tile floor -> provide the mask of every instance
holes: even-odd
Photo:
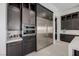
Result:
[[[56,44],[54,46],[53,44],[45,48],[40,50],[41,51],[35,52],[33,52],[25,56],[68,56],[68,47],[69,43],[61,41],[56,41]]]

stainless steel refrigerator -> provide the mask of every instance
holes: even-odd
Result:
[[[37,26],[37,50],[39,50],[48,46],[53,43],[53,20],[52,15],[53,17],[53,12],[52,12],[43,6],[39,4],[37,4],[37,19],[36,17],[37,23],[36,22]]]

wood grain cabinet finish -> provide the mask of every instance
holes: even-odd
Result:
[[[9,56],[22,56],[22,42],[20,41],[18,42],[8,43],[6,46],[6,55]]]
[[[25,36],[27,37],[23,37],[23,46],[22,44],[23,48],[23,55],[25,55],[32,52],[33,51],[35,51],[35,36]]]
[[[61,29],[72,30],[79,30],[79,12],[74,12],[76,13],[72,13],[67,15],[61,16]]]
[[[73,40],[74,36],[75,35],[73,35],[61,34],[60,36],[60,40],[65,42],[69,42],[69,43]]]

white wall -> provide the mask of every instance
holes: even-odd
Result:
[[[0,56],[3,55],[7,54],[6,53],[6,37],[7,39],[6,32],[6,18],[7,20],[6,15],[6,10],[7,12],[6,7],[7,5],[3,3],[0,3]]]

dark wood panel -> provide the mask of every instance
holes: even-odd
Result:
[[[61,29],[72,30],[79,30],[79,12],[74,12],[76,13],[72,13],[67,15],[61,16]]]
[[[75,35],[73,35],[61,34],[60,36],[60,40],[65,42],[69,42],[69,43],[73,40],[74,36]]]
[[[22,42],[21,41],[19,42],[8,43],[6,46],[6,55],[9,56],[22,56]]]
[[[35,36],[25,36],[27,37],[23,37],[23,55],[25,55],[32,52],[33,51],[35,51]]]

